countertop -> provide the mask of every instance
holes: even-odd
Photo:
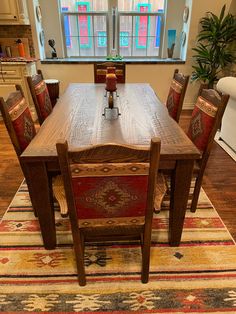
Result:
[[[33,62],[35,62],[39,59],[34,58],[30,58],[14,57],[1,57],[0,59],[0,63],[4,65],[18,65],[25,64]]]

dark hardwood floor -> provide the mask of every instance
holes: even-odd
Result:
[[[212,150],[203,181],[203,187],[211,201],[233,237],[236,242],[236,162],[228,155],[225,152],[219,145],[215,143]],[[19,186],[23,179],[22,171],[21,171],[18,160],[7,133],[4,123],[1,120],[0,125],[0,217],[2,216],[10,203]],[[180,121],[181,126],[185,131],[188,126],[190,115],[190,111],[183,111]]]

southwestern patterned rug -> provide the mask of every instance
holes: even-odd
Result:
[[[66,313],[71,312],[94,313],[208,313],[236,313],[236,247],[234,242],[206,195],[202,190],[198,211],[194,215],[188,212],[185,223],[181,247],[169,247],[167,243],[168,212],[164,207],[160,214],[155,215],[153,230],[151,257],[150,278],[149,283],[144,285],[140,281],[140,268],[141,262],[140,249],[138,243],[113,243],[108,246],[94,245],[86,248],[86,263],[87,283],[86,287],[78,287],[75,262],[71,242],[68,219],[62,218],[56,213],[57,238],[59,246],[56,250],[46,251],[42,246],[38,222],[33,215],[26,184],[22,184],[1,222],[0,231],[0,312],[20,313],[31,312],[43,312]]]

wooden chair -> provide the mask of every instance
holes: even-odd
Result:
[[[170,88],[166,103],[167,108],[170,116],[178,123],[182,109],[184,99],[189,79],[189,76],[186,76],[180,73],[178,69],[177,68],[174,72],[174,73]]]
[[[32,76],[28,76],[27,79],[28,83],[34,103],[35,107],[38,117],[39,124],[41,125],[44,121],[49,115],[52,111],[52,106],[47,86],[43,79],[42,73],[39,69],[37,74],[36,74]]]
[[[20,156],[29,144],[36,134],[36,131],[29,107],[25,99],[22,89],[20,85],[16,85],[16,91],[11,93],[6,101],[0,96],[0,108],[3,119],[10,137],[12,143],[20,163],[19,155]],[[22,164],[20,162],[23,173],[24,175],[24,169]]]
[[[115,73],[117,77],[117,83],[125,83],[126,73],[125,67],[125,63],[123,62],[105,62],[103,63],[95,63],[94,66],[94,82],[97,83],[105,83],[106,81],[107,68],[109,67],[110,68],[115,67]]]
[[[224,95],[220,96],[215,90],[209,89],[203,89],[200,94],[194,107],[189,127],[187,134],[188,136],[200,151],[202,154],[200,160],[196,162],[194,169],[194,175],[196,178],[191,205],[191,212],[195,212],[197,207],[198,200],[204,173],[210,153],[216,132],[220,125],[222,117],[228,101],[230,95]]]
[[[140,148],[136,146],[129,146],[114,144],[110,144],[98,145],[87,148],[74,151],[69,151],[67,142],[63,143],[56,143],[57,151],[64,184],[66,197],[68,205],[78,272],[78,277],[79,285],[86,285],[84,262],[84,242],[95,241],[105,241],[133,239],[139,239],[142,246],[142,272],[141,279],[143,283],[148,282],[149,274],[150,252],[152,225],[156,179],[156,175],[158,168],[160,153],[160,139],[152,139],[150,148]]]
[[[21,166],[24,175],[25,171],[24,168],[19,159],[20,156],[29,144],[36,134],[36,130],[30,111],[28,104],[26,102],[22,89],[20,85],[16,85],[16,92],[11,93],[6,101],[6,103],[2,97],[0,97],[0,108],[4,122],[6,126],[8,132]],[[66,216],[68,211],[67,206],[61,196],[64,192],[63,184],[60,175],[55,175],[52,179],[52,186],[56,200],[58,201],[61,213],[62,216]],[[37,216],[37,213],[34,214]]]

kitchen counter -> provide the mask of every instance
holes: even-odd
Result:
[[[39,59],[34,58],[30,58],[14,57],[1,57],[0,59],[0,63],[4,65],[12,65],[10,64],[15,65],[20,64],[20,65],[29,63],[34,62],[35,62]]]
[[[27,82],[27,76],[33,75],[37,73],[36,67],[36,63],[37,59],[33,58],[19,58],[21,57],[13,58],[7,58],[3,57],[5,58],[0,58],[0,96],[5,99],[8,97],[9,93],[15,91],[15,85],[18,84],[22,87],[27,103],[28,103],[34,120],[36,120],[37,116],[35,110],[34,105]]]

